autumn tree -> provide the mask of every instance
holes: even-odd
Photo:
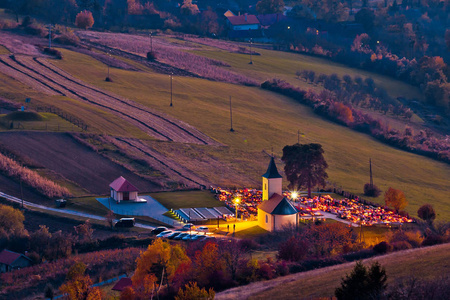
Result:
[[[199,13],[199,10],[197,5],[192,3],[192,0],[183,0],[183,4],[181,7],[181,13],[185,15],[195,15]]]
[[[290,146],[285,146],[283,149],[283,154],[282,159],[285,164],[284,170],[287,178],[290,183],[289,188],[298,190],[304,187],[308,188],[308,197],[311,197],[311,189],[315,186],[325,186],[328,176],[325,170],[328,166],[323,155],[324,152],[321,145],[313,143],[311,144],[297,144]]]
[[[375,262],[368,268],[364,266],[361,262],[357,262],[354,268],[350,274],[347,274],[345,278],[342,278],[341,286],[335,289],[335,295],[338,300],[350,300],[357,299],[359,300],[380,299],[387,288],[386,282],[387,278],[385,269],[377,262]]]
[[[153,292],[152,284],[158,282],[164,282],[169,286],[179,266],[185,263],[189,263],[190,260],[185,251],[180,245],[172,245],[157,238],[153,243],[154,244],[149,245],[146,251],[142,253],[136,261],[137,263],[137,267],[132,278],[133,286],[147,286],[146,291],[143,292]]]
[[[263,14],[267,14],[282,13],[284,9],[284,1],[282,0],[260,0],[256,5],[256,9],[258,13]]]
[[[384,196],[385,204],[386,206],[390,206],[394,208],[396,212],[397,213],[407,205],[407,201],[403,191],[395,189],[391,187],[389,187],[389,188],[385,193],[385,198]]]
[[[94,23],[94,19],[92,13],[89,11],[86,10],[82,11],[76,15],[75,25],[79,28],[85,29],[85,30],[92,27]]]
[[[86,220],[84,223],[73,227],[80,240],[85,241],[92,241],[94,229],[93,229],[91,224],[89,220]]]
[[[202,250],[195,253],[194,263],[193,268],[195,270],[194,277],[201,288],[202,287],[208,287],[220,285],[222,277],[220,277],[223,273],[224,267],[223,260],[219,252],[218,245],[215,243],[206,243]]]
[[[203,288],[198,287],[197,283],[195,282],[189,282],[189,283],[185,285],[185,289],[180,288],[175,300],[191,300],[196,299],[209,300],[213,300],[215,296],[215,291],[211,288],[207,291]]]
[[[66,277],[66,281],[60,288],[60,292],[67,293],[70,300],[102,300],[101,290],[97,287],[92,287],[92,282],[91,278],[87,275],[85,275],[86,267],[83,263],[79,262],[71,267]]]
[[[429,204],[424,204],[419,208],[417,213],[419,217],[420,218],[425,221],[430,225],[432,225],[433,222],[436,217],[436,215],[435,211],[431,205]]]
[[[21,211],[10,206],[0,204],[0,230],[4,231],[8,234],[21,233],[24,229],[23,221],[26,219]]]

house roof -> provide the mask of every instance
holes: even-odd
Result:
[[[122,278],[113,286],[112,290],[119,291],[121,292],[122,291],[127,287],[132,286],[132,282],[131,278],[130,278],[124,277],[126,278]]]
[[[243,14],[245,15],[233,16],[227,16],[228,21],[233,25],[235,26],[238,25],[248,25],[257,24],[259,25],[260,23],[258,19],[255,15]]]
[[[258,206],[258,210],[259,208],[267,213],[275,215],[290,215],[295,214],[298,212],[296,208],[283,196],[276,193],[274,193],[270,198],[269,200],[265,201],[264,201]]]
[[[23,256],[24,257],[29,260],[29,258],[19,253],[13,252],[5,249],[1,252],[0,253],[0,262],[1,264],[10,265],[14,263],[17,259]]]
[[[267,170],[265,174],[264,174],[261,176],[269,179],[272,178],[282,178],[278,171],[273,157],[272,156]]]
[[[259,21],[262,26],[270,26],[280,21],[286,20],[288,18],[282,14],[278,13],[279,14],[270,14],[258,15],[257,17]]]
[[[235,15],[231,10],[227,10],[224,14],[225,17],[228,17],[235,16]]]
[[[118,192],[134,192],[138,191],[138,189],[123,177],[121,175],[120,177],[113,181],[110,185],[110,187]]]

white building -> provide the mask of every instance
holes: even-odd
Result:
[[[282,196],[282,177],[278,172],[273,157],[272,157],[266,173],[262,177],[263,191],[262,202],[258,207],[258,226],[270,232],[282,230],[283,226],[292,225],[298,225],[299,217],[297,210],[288,199]]]
[[[260,23],[258,19],[255,15],[251,15],[245,14],[244,15],[234,16],[227,16],[228,26],[229,24],[230,29],[234,31],[255,30],[259,30],[260,28]]]
[[[120,176],[120,177],[113,181],[110,185],[111,198],[115,200],[116,202],[121,203],[119,202],[124,201],[139,202],[140,201],[138,197],[138,189],[124,178],[125,177]]]

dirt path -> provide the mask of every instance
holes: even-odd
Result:
[[[208,144],[217,145],[220,144],[191,126],[185,123],[127,99],[118,96],[108,92],[103,91],[87,84],[56,67],[43,59],[33,58],[29,56],[0,56],[0,62],[5,73],[29,85],[47,93],[53,94],[57,94],[96,105],[117,115],[140,128],[148,134],[160,140],[210,145]]]

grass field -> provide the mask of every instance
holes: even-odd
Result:
[[[78,132],[82,131],[82,129],[55,114],[51,113],[39,113],[43,120],[37,121],[14,121],[14,130],[36,130],[40,131],[73,132]],[[3,119],[4,115],[0,115],[0,120]],[[8,126],[8,131],[10,128]],[[10,123],[11,121],[7,122]]]
[[[5,47],[0,45],[0,55],[6,54],[10,54],[10,51],[6,48]]]
[[[297,129],[306,134],[299,142],[315,142],[323,144],[326,159],[330,167],[328,171],[330,181],[350,192],[361,194],[363,185],[368,181],[368,161],[371,157],[375,184],[383,190],[392,187],[403,190],[410,202],[406,210],[415,215],[419,206],[424,203],[432,203],[438,214],[438,219],[450,220],[450,208],[446,194],[450,188],[450,167],[443,163],[396,149],[381,143],[364,134],[359,133],[316,116],[310,109],[282,96],[259,89],[184,77],[175,77],[173,81],[174,106],[170,107],[169,76],[151,73],[135,72],[113,69],[111,72],[114,83],[103,82],[105,66],[92,58],[66,50],[62,50],[65,59],[53,63],[83,80],[174,116],[194,126],[211,137],[229,146],[208,148],[189,145],[177,145],[180,163],[187,163],[183,151],[194,153],[201,148],[203,155],[208,155],[230,167],[229,171],[252,179],[258,189],[261,176],[267,167],[267,158],[260,151],[265,150],[270,153],[272,146],[275,156],[280,157],[283,146],[297,142]],[[209,175],[212,181],[220,184],[221,174],[203,167],[202,172]],[[232,96],[234,133],[229,132],[229,100],[228,96]],[[382,196],[375,200],[382,204]],[[282,170],[281,162],[277,160],[280,170]],[[238,180],[234,185],[241,186]]]
[[[404,252],[400,252],[385,256],[372,258],[363,262],[367,265],[374,261],[377,261],[386,268],[388,279],[388,284],[391,284],[398,280],[406,280],[412,277],[427,279],[435,278],[448,273],[450,266],[450,244],[429,248],[424,248],[413,251]],[[350,273],[355,263],[332,267],[325,272],[317,272],[299,280],[295,280],[286,284],[250,297],[250,299],[291,299],[308,298],[329,297],[334,294],[334,290],[340,283],[341,278]]]
[[[215,207],[224,206],[223,202],[216,200],[211,192],[207,191],[188,191],[184,192],[168,192],[154,193],[150,194],[150,195],[168,209],[190,208],[201,207]]]

